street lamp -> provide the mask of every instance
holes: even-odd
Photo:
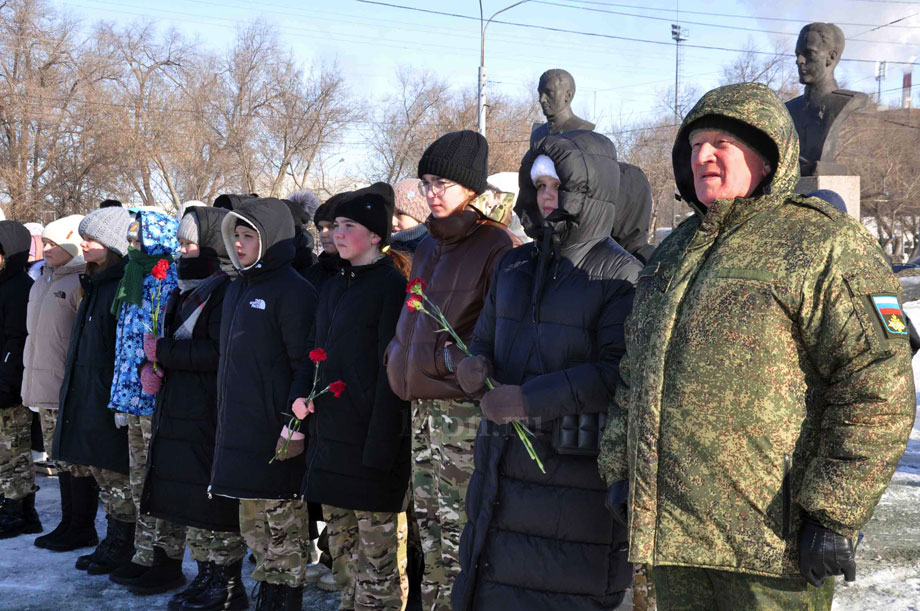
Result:
[[[483,21],[483,13],[482,0],[479,0],[481,32],[481,53],[480,64],[478,72],[478,131],[484,138],[486,134],[486,75],[484,63],[484,52],[486,28],[497,15],[510,9],[530,1],[531,0],[522,0],[514,3],[496,12],[487,20]]]

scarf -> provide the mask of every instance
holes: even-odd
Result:
[[[176,321],[182,321],[173,335],[178,339],[186,339],[191,337],[191,332],[204,306],[211,295],[229,276],[223,271],[219,271],[204,279],[180,302],[176,315]]]
[[[129,304],[140,305],[143,298],[143,282],[146,275],[150,274],[157,262],[162,259],[167,260],[172,265],[173,259],[171,254],[150,255],[133,248],[128,250],[128,257],[129,261],[125,268],[125,272],[120,282],[113,302],[110,311],[112,315],[118,316],[122,304]]]

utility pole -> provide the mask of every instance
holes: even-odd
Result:
[[[681,48],[680,43],[687,40],[689,32],[678,24],[671,24],[671,34],[672,38],[675,42],[675,75],[674,98],[674,112],[675,124],[679,124],[681,120],[679,105],[679,80],[681,61]]]
[[[877,99],[876,101],[878,105],[881,105],[881,86],[882,80],[884,80],[887,74],[887,61],[882,61],[880,62],[876,62],[875,67],[875,79],[877,82]]]
[[[479,0],[481,31],[481,52],[480,63],[478,71],[478,131],[484,138],[486,135],[486,108],[487,104],[486,95],[486,85],[487,83],[486,70],[484,63],[485,53],[485,39],[486,29],[491,22],[497,15],[510,9],[530,1],[531,0],[522,0],[512,4],[496,12],[487,20],[483,20],[483,15],[482,0]]]

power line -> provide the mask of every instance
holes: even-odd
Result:
[[[572,30],[564,28],[504,21],[493,20],[492,23],[522,28],[533,29],[591,37],[649,44],[670,46],[669,42],[597,33]],[[373,0],[355,0],[361,3],[388,7],[467,20],[479,21],[478,17],[401,5],[394,4]],[[762,55],[794,57],[792,54],[706,45],[686,44],[687,48],[757,54]],[[869,63],[874,64],[876,60],[857,58],[840,58],[840,62]],[[889,64],[912,65],[916,62],[889,60]]]

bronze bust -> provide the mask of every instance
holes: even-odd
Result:
[[[531,136],[531,147],[549,135],[575,130],[593,130],[595,125],[578,117],[572,112],[571,103],[575,93],[575,82],[571,74],[561,69],[551,69],[541,75],[538,86],[539,100],[543,114],[547,117],[547,122],[543,124],[535,124]]]
[[[835,162],[837,139],[843,124],[852,113],[865,107],[868,103],[868,98],[864,93],[839,89],[833,72],[839,62],[845,42],[842,30],[832,23],[810,23],[800,31],[795,51],[800,83],[805,85],[804,94],[786,103],[800,140],[800,167],[802,176],[831,175],[847,174],[846,166]]]

